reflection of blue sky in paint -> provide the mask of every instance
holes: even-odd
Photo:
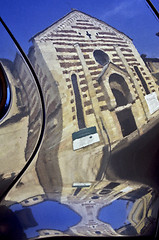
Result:
[[[129,213],[132,207],[133,203],[129,201],[125,200],[117,200],[115,201],[109,205],[106,206],[100,209],[98,216],[98,219],[103,222],[108,223],[115,229],[117,229],[125,224],[128,224],[129,222],[127,219]]]
[[[68,230],[71,226],[75,225],[80,222],[81,218],[78,214],[68,207],[68,206],[55,201],[45,201],[43,202],[35,205],[29,206],[32,212],[33,216],[35,220],[38,224],[39,225],[25,230],[27,237],[33,237],[38,236],[38,234],[37,230],[46,229],[51,229],[55,230],[64,231]],[[10,208],[14,213],[14,211],[18,211],[29,207],[23,207],[19,204],[15,204],[10,207]]]
[[[7,97],[5,106],[7,109],[10,102],[11,94],[10,88],[11,87],[7,86]]]
[[[1,32],[0,39],[0,58],[2,58],[7,59],[13,61],[16,55],[17,49],[13,41],[9,35],[6,31],[4,27],[3,27],[1,23],[0,24],[0,34]]]
[[[10,104],[11,98],[11,91],[9,85],[7,87],[7,96],[6,100],[5,105],[1,113],[2,118],[5,116],[8,110]],[[1,97],[2,97],[0,94],[0,99],[1,101]]]
[[[159,49],[158,38],[155,34],[158,30],[158,22],[150,9],[144,0],[134,0],[130,1],[126,0],[83,0],[85,1],[77,0],[51,0],[39,0],[37,5],[37,1],[29,0],[15,0],[17,1],[9,0],[5,0],[1,6],[1,16],[13,33],[26,53],[30,46],[30,42],[27,41],[37,33],[41,31],[52,24],[71,11],[71,8],[73,8],[91,15],[103,21],[116,28],[120,31],[124,33],[134,40],[134,43],[140,53],[148,54],[148,57],[159,57]],[[4,41],[4,45],[0,45],[0,51],[3,55],[3,50],[6,45]],[[157,0],[152,0],[155,2],[155,6],[157,6]],[[9,48],[8,51],[12,51]]]

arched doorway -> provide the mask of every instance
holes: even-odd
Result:
[[[128,135],[137,129],[136,123],[130,107],[128,108],[127,109],[126,105],[131,102],[131,96],[130,91],[127,84],[122,76],[118,74],[114,73],[110,75],[109,80],[110,87],[117,103],[116,108],[123,106],[122,110],[116,112],[117,117],[121,127],[121,129],[123,136],[124,137]]]

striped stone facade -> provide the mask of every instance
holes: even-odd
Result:
[[[33,77],[27,65],[24,61],[22,57],[17,53],[13,62],[5,59],[1,59],[1,63],[4,69],[11,88],[11,101],[10,105],[9,110],[6,115],[1,121],[1,149],[3,149],[0,159],[1,169],[0,173],[2,182],[5,183],[1,190],[1,191],[6,190],[8,186],[24,167],[27,161],[30,159],[35,148],[40,134],[42,122],[42,114],[41,101],[39,93]]]
[[[30,158],[34,150],[38,140],[40,133],[42,122],[41,124],[42,118],[42,111],[40,99],[40,96],[38,92],[38,89],[27,65],[19,54],[17,54],[14,61],[14,71],[16,87],[17,96],[19,97],[21,111],[24,111],[25,106],[25,110],[29,117],[28,127],[28,131],[27,142],[25,150],[25,157],[26,161]]]
[[[49,71],[51,82],[48,77],[47,80],[42,82],[42,86],[45,98],[47,93],[43,84],[49,84],[56,86],[54,93],[48,94],[57,101],[50,103],[50,108],[56,108],[57,102],[61,105],[61,120],[57,116],[52,118],[50,123],[62,121],[62,127],[53,129],[55,136],[59,136],[53,145],[58,145],[58,158],[60,170],[62,175],[66,181],[71,182],[77,180],[84,181],[86,173],[89,175],[88,179],[93,180],[97,174],[103,154],[103,146],[111,144],[112,149],[125,137],[130,140],[135,136],[143,134],[143,127],[157,115],[157,111],[151,115],[145,99],[146,95],[154,92],[159,96],[158,87],[155,82],[129,37],[103,22],[86,14],[75,10],[70,13],[43,31],[32,38],[33,46],[29,56],[41,81],[40,72],[42,73],[46,65]],[[92,144],[87,140],[86,147],[73,151],[73,143],[72,134],[80,131],[81,121],[83,121],[83,128],[90,128],[95,126],[100,140]],[[111,87],[110,80],[113,73],[123,78],[123,83],[119,88],[127,89],[127,93],[123,89],[123,94],[127,94],[128,101],[124,106],[117,106],[117,100],[112,90],[119,87]],[[107,67],[102,65],[95,59],[94,54],[95,50],[99,50],[107,54],[109,58],[109,63]],[[65,167],[70,166],[81,167],[81,173],[74,175],[70,168],[66,174]],[[125,125],[124,121],[133,125],[129,131],[128,126],[124,133],[123,129]],[[76,80],[76,91],[73,83],[73,75]],[[124,114],[130,115],[129,119],[125,119]],[[89,164],[90,162],[92,166],[90,171]],[[55,97],[58,91],[58,98]]]

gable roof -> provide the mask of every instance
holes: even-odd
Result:
[[[85,13],[81,11],[75,10],[73,10],[67,14],[52,24],[43,30],[34,35],[29,41],[33,41],[32,40],[46,31],[50,28],[61,23],[63,23],[61,22],[65,20],[70,16],[71,18],[71,15],[75,13],[75,12],[83,14],[86,16],[91,18],[99,22],[100,23],[105,25],[109,27],[120,34],[124,35],[126,37],[130,40],[132,41],[132,39],[128,36],[122,32],[111,26],[103,21],[91,16],[91,15]]]

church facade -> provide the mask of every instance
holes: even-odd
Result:
[[[31,39],[33,44],[29,53],[29,57],[34,67],[41,84],[47,106],[46,112],[48,117],[46,123],[50,128],[50,134],[54,134],[55,140],[49,144],[57,157],[62,178],[64,183],[83,182],[86,177],[88,181],[94,181],[97,175],[103,156],[108,154],[110,145],[112,150],[116,146],[125,138],[130,142],[134,137],[142,135],[146,128],[148,122],[150,123],[157,116],[159,107],[158,101],[159,91],[156,83],[129,37],[103,22],[80,11],[74,10],[43,31],[37,34]],[[74,175],[76,168],[82,170]]]
[[[146,162],[150,155],[157,156],[154,152],[152,147],[149,155],[148,144],[153,144],[146,134],[151,127],[155,125],[158,115],[159,105],[158,101],[159,93],[157,82],[151,74],[136,49],[131,39],[123,33],[101,21],[84,13],[74,10],[48,28],[31,38],[33,44],[29,52],[29,56],[39,80],[44,99],[45,117],[45,130],[38,152],[20,180],[10,191],[4,199],[6,205],[23,215],[22,223],[32,229],[32,234],[36,233],[38,237],[47,235],[54,236],[100,236],[145,235],[150,232],[156,223],[158,207],[158,199],[155,192],[145,179],[149,179],[148,171],[152,173],[150,161]],[[24,63],[18,53],[13,63],[3,61],[3,66],[11,82],[13,98],[12,108],[15,115],[19,116],[21,130],[16,136],[15,145],[20,144],[18,167],[23,167],[30,157],[36,146],[42,123],[42,110],[39,94],[25,62]],[[36,218],[32,212],[34,208],[44,209],[47,221],[50,213],[54,214],[57,202],[62,207],[68,207],[81,217],[80,221],[70,227],[65,231],[52,227],[36,225]],[[112,223],[101,218],[100,213],[113,204],[122,201],[127,201],[123,209],[127,214],[124,221],[120,223],[120,227],[115,228]],[[143,155],[135,154],[135,151],[141,153],[144,148],[137,149],[139,141],[127,154],[118,155],[118,150],[125,149],[125,143],[130,146],[133,141],[144,135],[148,140]],[[9,167],[3,176],[2,180],[8,181],[8,176],[13,177],[19,171],[12,172],[16,161],[9,164],[10,157],[6,162]],[[9,120],[9,113],[0,128],[6,131],[5,126],[10,123],[9,130],[14,129],[17,123],[14,119]],[[120,219],[120,215],[112,212],[111,219]],[[107,171],[111,162],[115,169]],[[121,169],[127,175],[118,175]],[[46,209],[47,204],[56,204],[50,207]],[[59,210],[58,214],[62,216],[63,212]],[[17,160],[17,152],[14,151],[15,157]],[[147,153],[148,157],[143,158]]]

